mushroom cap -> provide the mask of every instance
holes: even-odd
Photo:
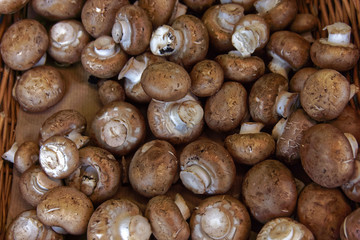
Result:
[[[36,210],[26,210],[18,215],[11,223],[8,227],[4,240],[22,239],[26,239],[30,240],[37,239],[43,239],[62,240],[63,236],[55,232],[50,228],[43,224],[39,219],[36,214]]]
[[[15,70],[22,71],[29,69],[37,63],[41,58],[45,54],[49,44],[49,38],[46,30],[44,26],[36,20],[32,19],[24,19],[14,23],[7,29],[2,38],[1,43],[0,49],[2,58],[5,63],[11,68]]]
[[[354,171],[354,158],[351,146],[348,140],[340,130],[329,124],[322,123],[311,127],[307,130],[305,132],[302,139],[300,147],[300,156],[302,165],[305,171],[314,182],[322,186],[330,188],[338,187],[349,181]]]
[[[215,131],[222,132],[230,131],[238,126],[248,111],[247,104],[247,94],[246,90],[241,83],[229,81],[224,83],[219,91],[215,94],[210,97],[206,100],[205,109],[204,115],[205,121],[208,127]]]
[[[46,174],[43,170],[40,165],[34,163],[34,165],[21,174],[19,182],[19,188],[22,196],[31,206],[36,207],[40,202],[42,197],[45,193],[51,189],[59,186],[63,186],[62,180],[52,178],[46,175]]]
[[[83,27],[82,23],[76,20],[64,20],[58,22],[52,26],[49,32],[50,44],[47,52],[54,60],[60,63],[71,64],[81,61],[81,54],[83,49],[90,41],[90,36]]]
[[[242,185],[242,194],[244,202],[248,208],[253,217],[261,223],[265,223],[274,218],[281,217],[290,217],[293,213],[296,207],[297,197],[297,191],[294,177],[292,175],[291,171],[282,163],[276,160],[265,160],[252,167],[245,175]]]
[[[357,110],[353,108],[350,105],[346,105],[346,106],[339,116],[335,119],[329,122],[332,125],[336,127],[342,131],[344,133],[351,133],[356,139],[359,144],[360,142],[360,125],[358,124],[360,121],[360,115],[357,111]]]
[[[300,239],[305,240],[315,240],[315,239],[311,231],[304,225],[291,218],[285,217],[282,217],[271,220],[264,225],[257,236],[256,240],[264,240],[283,239],[296,240]]]
[[[148,15],[144,9],[139,6],[135,5],[125,5],[118,10],[116,14],[115,23],[120,22],[126,22],[123,24],[129,24],[130,32],[123,32],[122,38],[118,40],[120,40],[120,46],[127,54],[132,55],[138,55],[142,53],[149,47],[152,30],[152,23],[150,20]]]
[[[43,123],[40,129],[40,142],[41,144],[49,138],[55,135],[59,135],[64,136],[68,135],[70,132],[74,131],[82,133],[86,130],[87,122],[85,118],[81,113],[76,110],[72,109],[64,109],[56,112],[46,119]]]
[[[168,142],[161,140],[152,140],[138,148],[131,160],[129,168],[129,181],[134,190],[146,197],[152,197],[166,193],[170,188],[172,184],[177,178],[179,170],[178,161],[175,148]]]
[[[65,82],[60,72],[56,68],[49,66],[40,66],[26,71],[15,84],[15,95],[16,99],[20,105],[25,111],[32,112],[41,112],[46,110],[58,103],[63,97],[66,91]]]
[[[193,141],[184,147],[180,155],[180,178],[185,187],[197,194],[224,194],[232,187],[236,174],[235,164],[230,154],[224,147],[212,140],[204,138]],[[202,169],[202,171],[197,171],[198,169]],[[199,173],[203,174],[197,176]],[[205,178],[201,178],[205,175]]]
[[[229,195],[218,195],[216,196],[208,197],[200,202],[193,212],[190,220],[191,234],[191,239],[195,240],[206,239],[231,239],[246,240],[250,234],[251,224],[250,216],[244,204],[237,199]]]
[[[72,141],[62,136],[56,135],[49,138],[44,142],[40,148],[39,159],[40,164],[48,176],[58,179],[62,179],[69,176],[73,172],[78,168],[79,164],[79,152],[75,143]]]
[[[293,32],[299,33],[299,34],[311,31],[317,28],[318,22],[318,18],[312,14],[308,13],[298,13],[293,21],[290,26],[290,30]]]
[[[187,7],[196,12],[202,12],[213,5],[214,4],[216,0],[183,0]]]
[[[224,79],[224,72],[220,64],[215,61],[206,59],[199,62],[193,67],[190,73],[191,83],[191,87],[190,89],[193,94],[199,97],[207,97],[211,96],[217,92],[221,87],[223,83]]]
[[[233,134],[226,137],[224,143],[226,148],[229,152],[236,162],[241,163],[239,164],[253,165],[266,159],[272,155],[275,151],[275,142],[273,138],[270,134],[263,132],[257,132],[259,133],[237,134]]]
[[[261,58],[254,56],[243,58],[234,54],[222,54],[215,57],[215,61],[216,61],[220,64],[224,71],[224,75],[225,79],[234,80],[232,81],[237,81],[244,84],[246,83],[253,82],[257,79],[264,75],[265,71],[265,63]]]
[[[87,0],[83,6],[81,13],[81,20],[86,30],[92,37],[97,38],[103,35],[111,35],[111,31],[114,23],[115,22],[116,12],[122,7],[129,4],[129,0]]]
[[[138,3],[139,6],[146,11],[153,25],[154,29],[162,25],[167,24],[174,10],[175,6],[178,2],[175,0],[150,0],[152,1],[146,0],[139,0]]]
[[[106,105],[114,101],[124,101],[126,96],[125,95],[125,91],[121,84],[117,81],[113,80],[106,80],[104,81],[100,81],[98,84],[98,92],[100,100],[103,105]]]
[[[96,114],[92,122],[90,132],[91,137],[98,146],[107,150],[115,155],[124,155],[134,150],[142,142],[146,135],[145,122],[144,118],[140,111],[132,104],[122,101],[116,101],[102,107]]]
[[[181,66],[173,62],[167,61],[160,61],[147,66],[141,76],[141,84],[146,94],[153,98],[157,100],[164,101],[175,101],[180,99],[184,97],[188,92],[191,86],[191,79],[187,71]]]
[[[14,156],[14,165],[17,170],[21,173],[25,172],[27,169],[31,167],[34,163],[38,162],[39,158],[39,148],[38,144],[32,141],[24,141],[18,148]]]
[[[293,165],[299,162],[300,158],[300,145],[305,131],[317,123],[309,117],[304,111],[303,109],[298,109],[289,116],[286,122],[283,133],[281,135],[278,139],[276,143],[276,156],[278,160],[280,160],[289,165]]]
[[[355,66],[359,59],[359,50],[356,45],[350,43],[344,46],[340,45],[333,44],[328,42],[327,39],[318,39],[311,45],[310,52],[310,56],[312,61],[317,67],[322,68],[326,68],[333,69],[339,71],[347,71],[351,69]]]
[[[159,240],[168,240],[170,239],[175,240],[188,239],[190,235],[190,229],[188,224],[181,214],[181,212],[171,197],[164,195],[160,195],[150,199],[147,204],[145,212],[145,216],[149,219],[154,236]]]
[[[75,18],[79,17],[83,6],[85,1],[86,0],[63,0],[59,1],[37,0],[32,0],[31,3],[32,9],[39,15],[46,18],[48,20],[52,21],[56,21]]]
[[[277,31],[270,36],[270,40],[266,46],[268,52],[273,52],[288,63],[294,69],[298,69],[305,65],[308,62],[309,58],[310,43],[303,38],[303,37],[296,33],[288,31]]]
[[[350,95],[350,85],[347,79],[340,73],[335,70],[331,69],[321,69],[316,72],[309,77],[304,84],[304,86],[300,94],[300,99],[301,105],[308,115],[315,120],[320,121],[326,121],[334,119],[339,116],[349,101]]]
[[[66,179],[66,185],[72,187],[76,188],[87,195],[94,204],[101,203],[113,196],[116,192],[120,183],[121,175],[121,168],[120,164],[111,153],[104,149],[91,146],[79,149],[80,166]]]
[[[306,81],[309,77],[311,75],[317,71],[318,69],[311,67],[306,67],[304,68],[299,69],[301,70],[296,71],[294,75],[292,77],[289,82],[289,91],[292,92],[298,92],[300,93]]]
[[[88,223],[91,216],[94,210],[93,205],[91,201],[85,194],[74,188],[65,186],[61,186],[52,189],[46,193],[43,197],[41,201],[37,206],[37,215],[41,222],[48,226],[54,227],[59,227],[64,229],[68,233],[74,235],[80,235],[86,232]]]
[[[250,114],[254,121],[261,122],[267,125],[273,125],[277,123],[280,118],[276,111],[275,104],[277,95],[282,91],[288,91],[288,80],[279,74],[270,73],[264,75],[257,80],[253,85],[250,92],[249,97],[249,108]]]
[[[355,240],[359,239],[360,223],[359,221],[360,217],[360,209],[356,209],[347,216],[344,220],[342,226],[341,224],[340,232],[340,236],[341,240]]]
[[[87,230],[87,238],[89,239],[98,240],[106,238],[109,239],[123,239],[121,232],[125,226],[121,226],[122,220],[129,217],[142,216],[141,211],[137,205],[131,201],[126,199],[110,199],[101,204],[94,212],[90,218]],[[146,232],[151,233],[150,224],[148,226],[144,225],[138,225],[136,230],[142,233]],[[142,235],[143,239],[149,239],[150,236],[146,237],[147,236]],[[135,229],[128,229],[130,232]]]
[[[339,239],[340,227],[346,216],[351,213],[351,208],[347,200],[339,189],[335,188],[324,188],[312,182],[303,189],[299,196],[297,210],[297,215],[300,223],[304,224],[313,234],[316,240],[334,240]]]
[[[23,8],[30,0],[1,0],[0,3],[0,14],[10,14],[15,12]]]
[[[360,155],[358,154],[355,161],[354,167],[354,171],[349,181],[342,185],[341,188],[345,195],[351,200],[355,202],[360,202],[360,183],[359,179],[360,173]]]

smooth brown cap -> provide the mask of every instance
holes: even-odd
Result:
[[[306,80],[310,77],[309,76],[317,71],[317,69],[312,67],[306,67],[297,71],[292,77],[289,82],[289,91],[294,92],[301,92],[301,90],[302,90]]]
[[[313,30],[317,27],[318,23],[318,18],[312,14],[308,13],[301,13],[297,14],[290,26],[290,30],[293,32],[299,33],[300,34],[306,32],[312,31]]]
[[[150,0],[152,1],[146,0],[138,0],[138,5],[145,10],[148,14],[152,23],[154,28],[156,28],[164,24],[168,23],[169,20],[174,10],[176,2],[178,1],[174,0]]]
[[[32,141],[24,141],[18,148],[14,156],[14,165],[19,172],[22,173],[32,166],[34,163],[38,162],[39,156],[39,145],[36,143]]]
[[[332,125],[336,127],[342,131],[344,133],[351,133],[356,139],[359,144],[360,142],[360,124],[359,126],[360,119],[360,115],[358,111],[356,109],[349,105],[347,105],[338,117],[332,121],[328,122]]]
[[[20,10],[21,9],[31,0],[1,0],[0,3],[0,14],[10,14]]]
[[[32,0],[31,3],[32,9],[39,15],[46,18],[48,20],[52,21],[56,21],[68,19],[74,19],[80,16],[81,11],[83,6],[85,2],[85,0],[66,0],[58,1],[36,0]]]
[[[114,101],[124,101],[125,99],[125,91],[121,84],[117,81],[111,80],[105,80],[98,84],[98,92],[101,103],[104,105],[108,104]]]

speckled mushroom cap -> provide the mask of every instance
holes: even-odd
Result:
[[[150,238],[151,232],[150,225],[147,219],[143,217],[141,211],[137,205],[129,200],[125,199],[110,199],[103,203],[95,210],[90,219],[87,230],[87,238],[95,240],[105,239],[134,239],[145,240]]]
[[[36,210],[28,210],[19,214],[11,223],[9,226],[8,226],[4,240],[23,239],[33,239],[54,240],[62,240],[63,236],[55,232],[50,228],[44,225],[39,219],[36,214]]]
[[[340,227],[346,216],[351,213],[351,208],[348,201],[338,188],[324,188],[312,182],[303,189],[299,196],[297,210],[297,215],[300,223],[304,224],[313,234],[317,240],[337,240],[340,236]]]
[[[63,77],[59,71],[55,68],[50,66],[40,66],[26,71],[15,84],[14,91],[15,98],[23,109],[24,110],[30,112],[41,112],[46,110],[58,103],[62,99],[65,94],[66,89],[65,85],[65,81]]]
[[[229,195],[219,195],[206,198],[197,206],[193,212],[190,220],[191,234],[191,239],[195,240],[208,239],[230,239],[247,240],[250,233],[251,223],[250,216],[244,204],[237,199]]]
[[[0,14],[10,14],[15,12],[19,10],[25,6],[29,1],[30,0],[1,0],[0,3]]]
[[[102,80],[104,81],[99,81],[97,85],[98,87],[98,95],[101,102],[104,105],[108,104],[114,101],[124,101],[126,96],[125,95],[125,91],[119,81],[111,80]]]
[[[35,65],[43,56],[45,54],[49,44],[49,39],[48,34],[44,26],[36,20],[32,19],[24,19],[14,23],[7,29],[2,38],[0,50],[3,61],[11,68],[15,70],[22,71],[29,69]]]
[[[360,209],[356,209],[345,218],[342,225],[341,224],[340,232],[340,236],[341,240],[355,240],[359,239],[360,223],[359,221],[360,217]]]
[[[277,160],[265,160],[252,167],[245,175],[242,185],[242,194],[245,205],[248,207],[251,214],[255,219],[262,223],[265,223],[273,218],[282,217],[290,217],[293,213],[296,207],[297,197],[297,191],[295,181],[290,170],[283,164]]]
[[[142,142],[146,135],[145,122],[144,118],[140,111],[132,104],[122,101],[116,101],[102,107],[96,114],[91,125],[90,135],[92,139],[98,146],[103,148],[115,155],[124,155],[135,149]]]
[[[63,0],[59,1],[59,0],[55,1],[39,0],[32,0],[31,3],[32,8],[36,13],[45,18],[51,21],[56,21],[68,19],[74,19],[80,16],[81,11],[84,4],[85,0]]]
[[[358,124],[360,120],[360,115],[357,110],[350,105],[347,105],[339,116],[335,119],[329,122],[332,125],[336,127],[345,133],[351,133],[356,139],[359,144],[360,142],[360,128]]]
[[[175,0],[151,0],[153,1],[145,0],[138,0],[138,5],[146,11],[148,15],[149,16],[154,28],[155,28],[164,24],[167,24],[174,10],[177,1]]]
[[[67,187],[68,186],[76,188],[87,195],[94,204],[98,204],[103,202],[113,196],[116,192],[120,183],[121,175],[121,168],[120,164],[111,153],[104,149],[92,146],[88,146],[79,150],[79,158],[80,162],[79,166],[70,176],[65,179]]]
[[[37,215],[41,222],[48,226],[61,228],[69,234],[76,235],[80,235],[86,232],[88,223],[91,216],[94,210],[93,205],[91,201],[85,194],[74,188],[65,186],[61,186],[52,189],[44,195],[40,203],[38,204],[36,209]]]
[[[160,195],[150,199],[147,204],[145,212],[145,216],[149,219],[154,236],[159,240],[185,240],[189,238],[190,234],[190,229],[188,224],[185,219],[184,219],[180,210],[171,197],[164,195]]]
[[[230,189],[235,179],[236,171],[234,162],[228,151],[221,145],[209,139],[201,138],[190,143],[183,149],[180,155],[180,178],[185,187],[197,194],[224,194]]]
[[[311,127],[304,133],[300,147],[300,155],[302,166],[310,178],[319,185],[330,188],[338,187],[350,180],[354,170],[354,158],[352,149],[349,141],[341,131],[330,124],[322,123]]]
[[[257,236],[256,240],[277,240],[281,239],[296,240],[315,240],[315,239],[311,231],[304,225],[291,218],[283,217],[271,220],[264,225]]]
[[[309,77],[311,75],[317,71],[317,69],[312,67],[304,67],[306,68],[302,68],[295,73],[292,77],[289,82],[289,90],[292,92],[301,92],[306,81]]]
[[[15,153],[14,158],[14,165],[17,170],[21,173],[25,172],[27,169],[31,167],[34,163],[38,162],[39,158],[39,148],[38,144],[32,141],[25,141],[20,145]]]

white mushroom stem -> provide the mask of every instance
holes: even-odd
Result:
[[[256,10],[260,15],[265,13],[269,11],[278,5],[281,1],[282,0],[257,0],[256,2],[255,0],[254,6]]]
[[[187,6],[183,4],[179,3],[179,1],[177,1],[174,8],[171,16],[168,22],[169,25],[171,25],[175,19],[181,16],[186,14],[187,10]]]
[[[108,57],[114,55],[116,51],[116,45],[112,37],[108,36],[102,36],[98,38],[97,38],[94,43],[94,52],[99,56],[104,57]]]
[[[184,185],[193,192],[197,194],[204,194],[212,182],[210,175],[207,169],[204,167],[197,164],[193,164],[180,172],[180,177]]]
[[[232,32],[234,29],[235,24],[238,22],[243,15],[243,8],[232,4],[228,5],[222,5],[219,9],[217,20],[218,23],[221,27],[222,28],[230,32]]]
[[[359,87],[354,84],[351,84],[350,87],[350,91],[349,100],[351,100],[354,96],[355,94],[359,92]]]
[[[264,124],[259,122],[245,122],[241,124],[240,132],[238,133],[242,134],[246,134],[259,133],[264,126]]]
[[[251,55],[259,45],[259,38],[260,40],[259,34],[255,32],[251,29],[240,26],[242,27],[237,27],[235,31],[232,36],[232,42],[233,46],[237,49],[243,58],[250,57]]]
[[[16,152],[17,151],[19,146],[18,146],[17,142],[14,142],[14,143],[9,150],[2,155],[2,157],[3,159],[8,161],[14,163],[14,159]]]
[[[288,63],[275,53],[272,51],[267,52],[271,55],[272,59],[268,66],[271,72],[280,74],[281,75],[288,79],[288,74],[291,69],[291,67]]]
[[[62,184],[60,179],[54,179],[47,176],[44,172],[40,171],[41,172],[37,172],[35,176],[32,177],[32,184],[37,192],[41,194],[45,194],[49,189],[57,186],[61,186]]]
[[[55,45],[59,47],[66,46],[67,46],[74,42],[77,38],[77,34],[75,30],[71,24],[64,22],[59,22],[55,24],[51,29],[50,35],[52,40],[53,40]]]
[[[165,25],[158,27],[153,33],[150,42],[150,48],[151,52],[155,55],[164,56],[169,56],[178,51],[183,45],[183,33],[178,30],[176,30],[171,27],[167,25]]]
[[[78,131],[74,130],[65,136],[65,137],[73,141],[76,145],[78,149],[79,149],[85,145],[90,141],[90,138],[88,136],[84,136],[79,133]]]
[[[341,45],[346,45],[350,43],[351,29],[351,27],[345,23],[339,22],[334,23],[334,24],[326,26],[323,30],[327,30],[328,32],[328,42]]]
[[[208,207],[202,216],[200,223],[201,227],[202,230],[212,239],[232,239],[231,237],[227,238],[228,233],[229,234],[232,227],[232,223],[230,218],[229,217],[226,212],[222,211],[222,209],[218,207],[212,206],[214,207]]]
[[[169,117],[177,129],[181,130],[184,127],[192,128],[196,125],[200,123],[203,117],[204,113],[203,109],[200,104],[195,101],[190,100],[179,103],[175,103],[171,108]]]
[[[285,91],[281,91],[276,98],[275,106],[276,108],[276,112],[281,116],[285,118],[286,118],[299,107],[299,93],[292,93]]]
[[[125,124],[118,120],[114,119],[112,119],[105,123],[105,124],[101,129],[101,138],[105,143],[111,147],[118,147],[122,145],[125,141],[127,136],[127,128]]]
[[[57,233],[59,234],[66,235],[69,233],[64,229],[64,228],[56,226],[54,226],[50,227]]]
[[[278,140],[280,138],[284,131],[285,127],[287,123],[287,119],[283,118],[281,119],[280,119],[274,127],[272,131],[272,137],[276,140]]]
[[[112,33],[112,37],[115,43],[121,43],[123,48],[126,49],[128,49],[129,48],[131,44],[132,28],[132,27],[128,19],[124,19],[126,20],[116,20],[114,26],[113,24]]]
[[[175,196],[175,203],[179,209],[184,219],[187,220],[191,215],[190,210],[186,203],[186,202],[182,196],[178,193]]]
[[[130,85],[136,85],[134,84],[140,83],[141,77],[143,72],[147,66],[147,63],[136,60],[134,57],[131,57],[121,71],[118,76],[118,79],[126,78],[127,82],[130,83],[132,84]]]
[[[41,165],[44,170],[47,174],[51,173],[51,176],[56,177],[57,177],[63,172],[68,170],[68,164],[69,158],[64,152],[64,146],[59,144],[53,143],[54,144],[49,144],[41,146],[40,151],[39,160],[40,158]]]
[[[348,140],[351,146],[353,153],[353,154],[354,159],[357,155],[358,151],[358,143],[355,137],[350,133],[344,133],[344,134]]]
[[[95,168],[91,166],[87,166],[84,170],[81,181],[81,186],[80,188],[82,192],[88,196],[92,195],[96,187],[98,182],[98,174]]]
[[[120,237],[120,239],[127,240],[135,239],[138,240],[145,240],[149,239],[152,232],[151,233],[151,228],[150,224],[146,218],[140,215],[137,215],[133,216],[129,216],[122,219],[119,223],[118,229]]]
[[[40,59],[33,67],[41,66],[45,65],[47,58],[47,56],[46,51],[44,54]]]
[[[268,232],[268,240],[301,240],[303,236],[303,232],[297,224],[287,221],[278,221],[280,222],[276,222],[276,225],[271,227],[273,228]]]

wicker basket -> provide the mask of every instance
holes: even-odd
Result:
[[[338,21],[344,22],[352,26],[352,33],[353,41],[360,49],[360,40],[359,36],[360,26],[360,0],[297,0],[299,8],[299,12],[304,13],[310,13],[318,18],[318,31],[314,32],[315,38],[325,37],[326,32],[322,30],[325,26]],[[12,98],[11,93],[16,76],[18,73],[12,70],[3,63],[0,54],[0,71],[1,75],[0,90],[0,156],[12,145],[15,139],[15,130],[18,105]],[[4,238],[7,215],[9,209],[12,178],[13,176],[12,169],[12,165],[4,160],[0,159],[0,239]],[[10,15],[3,15],[0,19],[0,40],[7,28],[14,22],[26,16],[26,8],[20,12]],[[355,83],[355,85],[360,86],[359,81],[359,62],[353,70],[346,72],[345,75],[351,83]],[[360,92],[350,102],[351,106],[360,112],[360,108],[358,100],[360,97]]]

